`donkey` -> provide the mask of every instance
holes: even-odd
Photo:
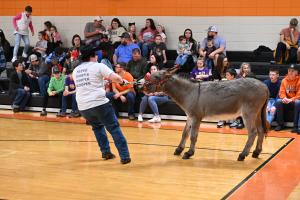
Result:
[[[262,146],[265,134],[268,132],[268,125],[266,119],[266,108],[269,95],[269,90],[263,83],[258,80],[251,78],[243,78],[229,81],[207,82],[194,82],[181,78],[174,73],[179,69],[175,67],[173,68],[159,71],[151,75],[151,79],[144,84],[144,90],[148,92],[162,91],[172,98],[185,112],[187,116],[186,124],[182,134],[182,138],[173,155],[180,155],[184,149],[186,141],[190,135],[191,144],[189,150],[185,152],[182,158],[187,159],[194,155],[195,149],[200,123],[203,118],[208,119],[213,119],[224,120],[233,119],[239,116],[243,117],[245,125],[248,131],[248,140],[243,150],[239,155],[237,161],[243,161],[248,155],[256,137],[257,134],[258,136],[256,147],[252,155],[252,157],[257,159],[262,150]]]

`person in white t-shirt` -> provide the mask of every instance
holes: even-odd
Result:
[[[82,115],[92,127],[102,154],[102,158],[106,160],[115,158],[115,155],[111,153],[108,139],[106,134],[105,129],[111,134],[117,149],[121,158],[121,163],[126,164],[131,162],[127,142],[121,130],[115,113],[111,104],[105,95],[105,88],[104,90],[105,83],[104,78],[125,84],[127,81],[122,79],[119,75],[115,73],[108,67],[105,64],[97,62],[97,57],[92,46],[88,45],[80,48],[82,63],[75,68],[73,72],[73,77],[76,87],[76,98],[79,110]]]

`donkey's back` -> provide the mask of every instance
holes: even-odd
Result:
[[[196,104],[195,106],[191,106],[186,112],[191,115],[196,115],[202,118],[205,117],[206,119],[210,118],[219,119],[232,119],[246,112],[253,112],[258,114],[261,110],[267,101],[269,96],[269,92],[267,87],[261,81],[251,78],[244,78],[230,81],[210,82],[201,83],[200,88],[195,87],[194,95],[197,94],[194,99],[196,100],[194,104]]]

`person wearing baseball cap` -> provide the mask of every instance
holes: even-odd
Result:
[[[289,110],[294,109],[294,127],[291,131],[300,134],[299,126],[298,122],[300,110],[300,83],[298,73],[299,69],[300,68],[296,65],[293,64],[288,67],[288,73],[284,79],[282,80],[279,92],[279,97],[277,100],[275,105],[277,114],[276,118],[278,125],[275,129],[275,131],[279,131],[283,129],[284,127],[284,113]]]
[[[82,56],[82,63],[75,68],[73,72],[73,77],[76,89],[76,99],[79,110],[82,115],[92,127],[94,133],[100,149],[103,159],[107,160],[115,158],[115,156],[111,151],[109,141],[105,129],[111,134],[115,145],[118,150],[122,164],[126,164],[131,162],[130,156],[126,139],[122,132],[113,108],[112,105],[106,95],[104,78],[119,83],[125,84],[129,81],[124,80],[121,76],[114,72],[108,67],[105,64],[97,62],[97,57],[94,49],[90,45],[85,47],[79,48]]]
[[[84,35],[86,44],[92,44],[93,46],[97,46],[100,44],[100,40],[105,32],[106,32],[106,28],[103,25],[103,20],[101,16],[95,16],[93,22],[88,22],[85,27],[84,31]]]
[[[207,30],[207,37],[203,39],[203,40],[200,45],[199,51],[199,55],[203,57],[206,57],[206,61],[208,59],[212,60],[215,67],[216,66],[218,57],[222,54],[225,56],[226,54],[226,43],[225,39],[219,36],[217,27],[213,25],[214,26],[209,26]],[[204,50],[208,48],[208,42],[211,41],[212,41],[215,48],[216,49],[208,54],[210,55],[205,55],[208,53]],[[213,74],[214,77],[218,77],[216,76]],[[212,71],[216,71],[218,70],[214,70]]]
[[[131,59],[132,61],[132,50],[137,48],[138,50],[139,48],[140,47],[136,44],[132,42],[130,35],[128,32],[121,33],[123,34],[119,36],[121,39],[121,43],[117,48],[114,53],[113,58],[113,62],[115,66],[118,63],[123,62],[127,64]]]
[[[45,96],[46,94],[47,89],[47,85],[50,79],[50,73],[51,75],[49,68],[46,63],[39,59],[36,54],[31,54],[29,58],[30,63],[29,68],[24,72],[28,75],[32,90],[31,92],[33,92],[33,95],[41,94],[41,96]]]

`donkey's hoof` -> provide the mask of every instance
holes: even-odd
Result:
[[[244,155],[240,154],[239,155],[239,156],[237,160],[238,161],[244,161],[245,157]]]
[[[174,155],[178,155],[177,156],[181,154],[183,150],[183,148],[179,147],[177,147],[174,153]]]
[[[258,153],[254,151],[252,155],[253,158],[258,158],[259,157],[259,153]]]
[[[183,159],[188,159],[194,154],[188,153],[190,152],[185,152],[182,158]]]

